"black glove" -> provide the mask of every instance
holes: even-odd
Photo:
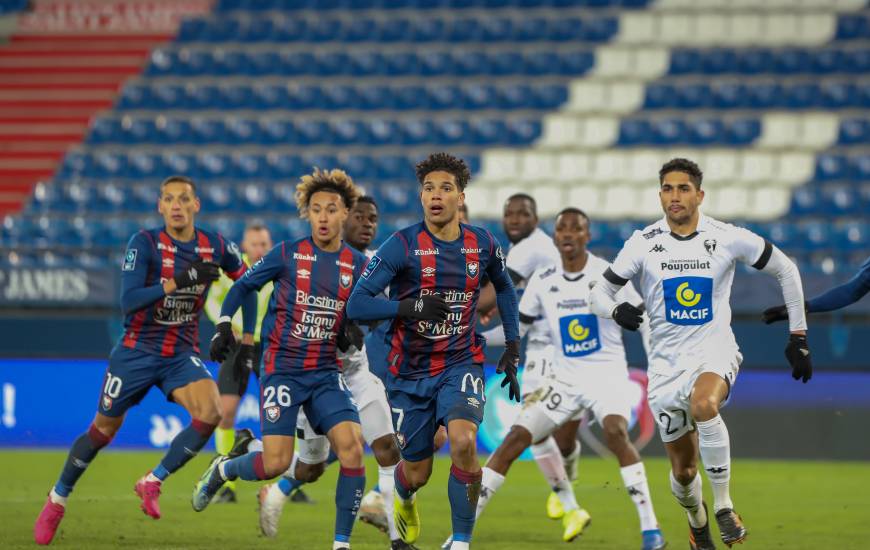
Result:
[[[233,366],[233,375],[235,380],[244,380],[255,367],[256,356],[254,344],[240,344],[238,353],[236,354]]]
[[[792,377],[796,380],[801,380],[805,383],[812,378],[812,367],[809,348],[806,336],[791,334],[787,345],[785,349],[785,355],[792,368]]]
[[[217,280],[220,276],[220,270],[218,264],[200,260],[194,262],[183,271],[174,277],[177,288],[185,288],[201,284],[206,284]]]
[[[642,321],[642,310],[627,302],[624,302],[620,304],[613,310],[612,315],[613,320],[622,327],[631,331],[637,331]]]
[[[519,347],[519,341],[515,340],[505,342],[505,350],[499,360],[496,373],[504,373],[505,377],[501,384],[503,388],[509,384],[508,390],[510,399],[520,402],[520,386],[517,377],[517,370],[520,356]]]
[[[359,326],[352,322],[345,322],[337,335],[336,344],[340,352],[347,352],[351,346],[355,347],[357,350],[361,350],[363,346],[364,335]]]
[[[444,321],[451,310],[441,295],[431,294],[418,298],[407,298],[400,301],[398,311],[399,316],[413,319],[440,322]]]
[[[217,323],[215,334],[211,341],[209,352],[212,361],[223,362],[230,353],[232,349],[236,345],[236,341],[232,331],[231,323],[228,321]]]

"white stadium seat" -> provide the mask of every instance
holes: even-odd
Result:
[[[601,207],[602,199],[602,191],[600,186],[590,185],[585,185],[578,183],[567,187],[565,207],[570,206],[579,208],[585,211],[591,216],[596,216]]]

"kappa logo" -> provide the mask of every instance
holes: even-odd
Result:
[[[422,275],[425,277],[434,277],[436,272],[436,268],[429,266],[428,266],[422,269]]]
[[[415,256],[420,256],[439,255],[440,253],[439,249],[415,249],[414,252]]]
[[[266,418],[269,422],[274,423],[280,418],[281,412],[279,406],[276,405],[266,408],[265,411]]]
[[[297,272],[298,277],[301,279],[309,279],[310,277],[310,271],[305,269],[299,269]]]
[[[340,284],[343,288],[347,288],[350,287],[352,280],[352,276],[349,274],[344,273],[340,275]]]
[[[466,267],[466,271],[468,276],[473,279],[478,276],[479,266],[478,262],[469,262]]]
[[[559,288],[558,287],[554,285],[549,288],[549,292],[552,293],[557,293],[559,292]]]
[[[660,244],[657,244],[651,248],[649,252],[652,253],[659,253],[666,252],[666,250],[664,246]]]
[[[312,255],[295,252],[293,254],[293,259],[296,260],[300,260],[309,261],[313,262],[317,260],[317,258],[316,254]]]
[[[712,255],[715,251],[717,245],[717,241],[714,239],[706,239],[703,244],[708,254]]]

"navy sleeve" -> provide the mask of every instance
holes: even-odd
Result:
[[[154,248],[153,242],[143,230],[131,237],[126,250],[122,267],[121,288],[121,306],[124,314],[129,315],[149,306],[165,296],[165,292],[162,283],[150,286],[145,286],[147,279],[148,271]]]
[[[828,291],[821,295],[812,299],[807,302],[807,313],[814,313],[825,312],[840,309],[854,303],[870,292],[870,258],[868,258],[861,267],[856,275],[849,281]]]
[[[221,317],[232,317],[243,304],[247,307],[252,301],[256,304],[256,293],[268,282],[277,279],[286,270],[285,253],[285,245],[283,241],[275,247],[248,270],[233,285],[224,299],[221,309]],[[256,324],[256,305],[250,309],[254,312],[253,320],[248,318],[243,309],[243,332],[253,332]]]
[[[398,312],[399,301],[384,299],[381,295],[400,271],[404,265],[407,255],[407,247],[400,235],[396,233],[387,240],[370,260],[353,290],[347,305],[347,315],[351,320],[369,321],[393,318],[397,316]]]
[[[247,268],[244,262],[239,247],[232,241],[218,234],[223,249],[222,251],[220,267],[227,275],[230,279],[237,280],[243,276]]]
[[[501,245],[494,236],[488,234],[491,243],[490,256],[486,272],[496,291],[496,301],[504,330],[506,341],[520,340],[519,332],[518,305],[516,293],[508,270],[505,265],[505,259]]]

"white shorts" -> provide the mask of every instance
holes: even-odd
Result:
[[[584,409],[590,410],[600,424],[606,416],[617,415],[630,421],[632,405],[637,402],[637,387],[628,378],[627,371],[620,369],[615,372],[589,378],[583,382],[582,387],[574,382],[570,383],[556,379],[548,379],[546,384],[524,400],[522,411],[514,423],[527,429],[532,435],[532,441],[536,443],[549,435],[564,423],[576,418]]]
[[[743,356],[739,352],[729,360],[706,360],[700,359],[696,367],[679,370],[668,374],[648,372],[648,386],[647,390],[649,406],[658,425],[661,440],[666,443],[674,441],[694,430],[694,420],[691,413],[690,401],[695,382],[702,373],[710,372],[721,376],[729,384],[729,397],[735,383]]]
[[[377,376],[370,372],[367,363],[353,370],[343,370],[342,376],[356,403],[359,410],[362,411],[368,404],[381,399],[386,400],[386,391],[383,383]]]
[[[535,392],[544,385],[552,376],[552,366],[555,348],[551,345],[545,345],[529,343],[526,350],[526,359],[522,379],[521,395],[524,397]]]

